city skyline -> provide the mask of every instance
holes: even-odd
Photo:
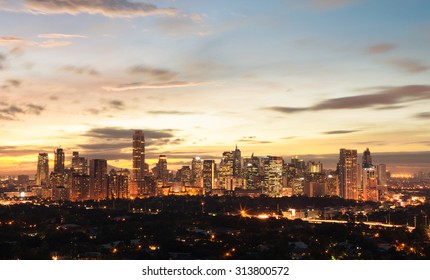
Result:
[[[203,159],[220,159],[223,151],[232,150],[237,143],[244,156],[256,155],[289,157],[297,155],[306,160],[319,160],[334,169],[340,148],[355,148],[360,153],[369,147],[376,162],[386,164],[391,171],[413,173],[430,169],[429,129],[430,85],[428,79],[430,63],[430,21],[426,13],[430,8],[428,1],[383,1],[347,0],[261,1],[130,1],[25,0],[19,1],[0,0],[0,128],[3,136],[0,140],[0,175],[35,174],[39,152],[47,152],[53,165],[53,150],[61,145],[66,151],[66,165],[71,163],[71,152],[76,151],[91,159],[104,158],[112,166],[131,169],[132,146],[130,136],[135,128],[145,132],[145,158],[152,167],[161,155],[167,155],[169,166],[189,165],[193,157],[199,156]]]

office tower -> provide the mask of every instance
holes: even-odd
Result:
[[[163,186],[167,184],[169,175],[167,167],[167,159],[166,155],[159,155],[159,159],[153,171],[156,179],[161,181],[163,185]]]
[[[71,179],[72,179],[70,195],[70,200],[73,201],[85,201],[90,199],[90,176],[86,174],[73,173]]]
[[[241,162],[242,160],[241,155],[241,151],[237,148],[237,144],[234,151],[232,151],[233,159],[233,177],[237,178],[241,177],[241,172],[242,166]]]
[[[136,191],[137,195],[144,195],[149,193],[149,190],[145,186],[145,181],[144,179],[146,174],[145,163],[145,141],[144,134],[142,130],[136,130],[133,135],[133,141],[132,164],[132,181],[135,186],[137,190]]]
[[[92,159],[90,162],[90,199],[95,200],[102,200],[106,199],[108,195],[107,190],[107,161],[104,159]]]
[[[321,162],[317,162],[317,163],[313,161],[309,161],[307,164],[307,172],[310,173],[321,173],[323,169],[323,166]]]
[[[203,182],[202,181],[202,173],[203,163],[200,157],[196,157],[192,159],[191,172],[191,182],[192,186],[197,187],[202,187]]]
[[[203,186],[205,194],[207,194],[211,192],[211,190],[215,188],[215,161],[213,160],[204,160],[203,163],[202,178],[203,176]]]
[[[377,167],[377,173],[378,185],[382,185],[383,186],[387,185],[387,174],[386,165],[384,164],[379,164]]]
[[[340,194],[339,185],[339,181],[338,176],[333,176],[332,174],[328,174],[325,180],[325,195],[330,196],[339,196]]]
[[[376,173],[376,167],[372,164],[372,160],[371,153],[368,147],[363,153],[362,161],[361,180],[362,199],[369,201],[378,201],[379,197],[378,196],[377,184]]]
[[[48,186],[49,184],[49,161],[48,154],[46,153],[39,153],[38,158],[37,168],[36,181],[36,185],[43,186]]]
[[[340,194],[341,198],[358,200],[359,197],[357,180],[358,178],[357,153],[357,149],[345,149],[340,149],[340,154],[338,166],[339,185],[340,189]]]
[[[256,157],[253,154],[252,156],[248,158],[244,158],[243,161],[244,171],[243,169],[244,178],[246,181],[246,185],[247,189],[256,189],[260,187],[260,158]]]
[[[189,166],[182,166],[181,169],[178,170],[176,176],[176,180],[181,182],[182,186],[191,186],[192,170]]]
[[[117,171],[113,169],[109,172],[108,180],[108,184],[109,188],[108,193],[108,197],[112,199],[120,198],[121,199],[125,199],[129,197],[129,192],[128,188],[129,182],[129,174],[130,172],[126,169],[121,169]]]
[[[283,166],[284,162],[282,157],[272,156],[268,156],[262,159],[263,163],[264,173],[264,186],[263,193],[273,196],[279,196],[282,190],[283,185],[282,184],[283,180],[282,179],[282,174]]]
[[[72,167],[74,171],[74,173],[83,174],[87,174],[88,172],[88,162],[86,158],[82,157],[79,156],[79,152],[75,151],[73,151],[72,162]]]
[[[365,148],[367,149],[363,152],[362,161],[362,166],[363,168],[367,168],[371,166],[373,166],[372,163],[372,159],[371,154],[369,148]]]
[[[54,151],[54,172],[62,174],[64,172],[65,164],[65,157],[64,150],[61,148],[59,148]]]
[[[234,161],[233,156],[233,152],[229,151],[225,151],[224,153],[223,151],[223,156],[220,163],[218,174],[219,183],[220,187],[226,189],[230,184],[230,182],[233,176],[233,167]]]

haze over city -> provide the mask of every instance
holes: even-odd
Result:
[[[207,159],[220,159],[223,151],[232,150],[237,144],[244,156],[291,156],[323,161],[325,167],[335,168],[340,148],[356,148],[360,153],[369,147],[376,162],[386,164],[391,171],[412,173],[430,168],[429,129],[430,84],[429,80],[430,50],[430,3],[424,0],[402,1],[327,0],[285,1],[130,1],[31,0],[19,1],[0,0],[0,175],[35,174],[38,152],[47,152],[53,160],[53,150],[60,146],[66,150],[66,164],[70,163],[72,151],[76,150],[87,158],[106,158],[111,166],[130,168],[132,151],[131,138],[134,128],[145,131],[147,163],[154,165],[160,154],[166,155],[170,169],[189,163],[195,155]]]

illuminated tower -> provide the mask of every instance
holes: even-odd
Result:
[[[340,151],[340,156],[338,165],[340,194],[341,198],[358,200],[358,187],[357,180],[358,176],[357,161],[357,149],[346,149],[342,148]]]
[[[167,166],[167,159],[166,155],[160,155],[159,158],[158,162],[156,165],[155,169],[153,169],[157,180],[161,180],[164,186],[165,184],[166,186],[168,179],[168,175],[169,177]]]
[[[104,159],[91,159],[90,162],[90,199],[97,200],[103,200],[108,197],[107,188],[107,161]]]
[[[232,152],[233,156],[233,177],[237,178],[241,177],[241,151],[237,148],[237,144],[236,147],[234,151]]]
[[[202,187],[202,173],[203,163],[200,157],[196,157],[194,158],[193,158],[191,166],[191,184],[195,187]]]
[[[61,174],[65,173],[64,172],[65,164],[65,156],[64,151],[62,148],[58,148],[54,153],[55,157],[54,158],[54,172]]]
[[[361,188],[362,194],[362,199],[369,201],[378,201],[379,199],[377,187],[376,170],[375,166],[372,163],[372,158],[368,147],[363,153],[362,162]]]
[[[253,155],[250,157],[244,158],[243,161],[243,168],[244,178],[246,181],[246,185],[247,189],[255,189],[259,187],[260,175],[259,170],[260,172],[260,158],[257,157]]]
[[[117,171],[113,169],[109,172],[108,181],[108,187],[109,185],[108,195],[110,199],[118,198],[125,199],[129,197],[128,185],[129,175],[129,171],[126,169],[122,169],[118,171]]]
[[[140,195],[147,194],[148,192],[145,187],[144,178],[146,174],[145,169],[145,141],[144,134],[142,130],[136,130],[133,135],[133,147],[132,158],[133,156],[132,163],[132,182],[136,186],[137,190],[137,194]]]
[[[38,158],[37,169],[36,180],[36,184],[40,186],[46,186],[48,185],[49,177],[49,161],[48,154],[46,153],[39,153]]]
[[[263,193],[273,196],[279,196],[282,189],[282,174],[283,166],[284,162],[282,157],[272,156],[268,156],[263,158],[264,180],[264,188]]]
[[[72,167],[75,173],[82,174],[87,174],[88,172],[88,164],[87,159],[84,158],[79,156],[79,152],[75,151],[73,152],[72,163]]]
[[[203,163],[202,178],[203,176],[203,185],[204,191],[206,194],[211,192],[211,190],[215,188],[215,161],[213,160],[204,160]]]
[[[226,152],[223,152],[223,156],[220,163],[218,175],[220,187],[225,189],[229,188],[231,180],[233,176],[233,162],[234,164],[233,156],[233,152],[228,151],[224,151]]]

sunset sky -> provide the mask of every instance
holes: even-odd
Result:
[[[144,129],[147,142],[147,156],[151,165],[159,154],[166,154],[171,168],[188,163],[193,156],[218,160],[222,152],[238,145],[244,155],[271,155],[289,157],[296,155],[323,161],[327,167],[333,167],[340,148],[357,148],[360,155],[369,146],[377,163],[385,162],[392,170],[405,171],[430,170],[430,0],[267,0],[206,1],[200,0],[162,1],[130,0],[0,0],[0,175],[15,174],[35,174],[38,152],[49,152],[53,167],[53,150],[59,146],[65,149],[67,162],[75,149],[88,158],[107,158],[111,166],[130,167],[132,129]]]

